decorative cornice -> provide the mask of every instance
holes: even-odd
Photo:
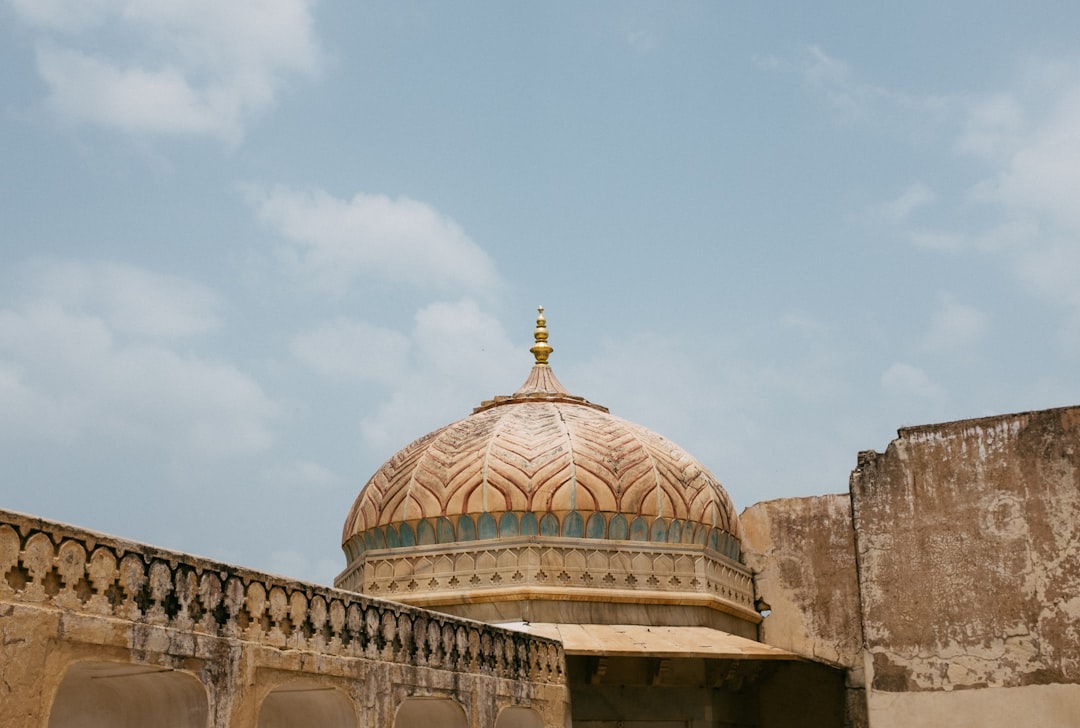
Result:
[[[541,541],[524,538],[443,546],[419,547],[408,552],[387,549],[367,552],[362,563],[340,575],[338,582],[358,591],[421,606],[435,606],[486,601],[522,601],[527,599],[705,606],[756,623],[762,619],[753,607],[754,596],[752,574],[743,566],[709,549],[690,545],[617,543],[582,539],[548,539]]]

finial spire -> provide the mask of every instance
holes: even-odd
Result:
[[[548,332],[544,315],[544,309],[542,305],[538,307],[538,316],[536,322],[536,328],[534,334],[535,342],[529,351],[534,354],[536,366],[548,367],[548,358],[554,349],[547,342],[548,336]]]

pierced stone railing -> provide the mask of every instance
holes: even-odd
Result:
[[[304,583],[107,536],[0,509],[0,602],[41,606],[278,647],[489,675],[508,679],[555,683],[565,683],[564,657],[557,642],[335,589]]]

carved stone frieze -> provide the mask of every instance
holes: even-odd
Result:
[[[532,596],[558,592],[562,598],[605,601],[648,600],[652,602],[684,603],[695,598],[716,608],[754,620],[760,619],[753,608],[753,578],[747,568],[708,549],[647,543],[639,545],[580,539],[517,539],[433,547],[408,551],[390,549],[366,552],[362,568],[346,576],[363,593],[425,605],[463,599]]]

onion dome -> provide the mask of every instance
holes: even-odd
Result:
[[[732,502],[720,483],[700,462],[670,440],[638,424],[611,415],[607,408],[567,392],[547,362],[552,351],[543,310],[540,306],[531,350],[536,362],[518,391],[481,403],[470,415],[420,438],[397,453],[372,476],[355,501],[345,523],[342,539],[349,565],[336,582],[340,586],[402,599],[400,592],[439,592],[456,587],[478,589],[475,573],[457,585],[434,578],[417,580],[401,562],[402,554],[474,551],[504,542],[539,544],[580,540],[584,544],[618,544],[707,551],[734,565],[740,561],[740,527]],[[458,558],[430,558],[422,568],[434,572],[441,563],[445,574],[457,574]],[[517,567],[506,575],[511,581],[528,579]],[[431,605],[431,598],[408,600]]]

